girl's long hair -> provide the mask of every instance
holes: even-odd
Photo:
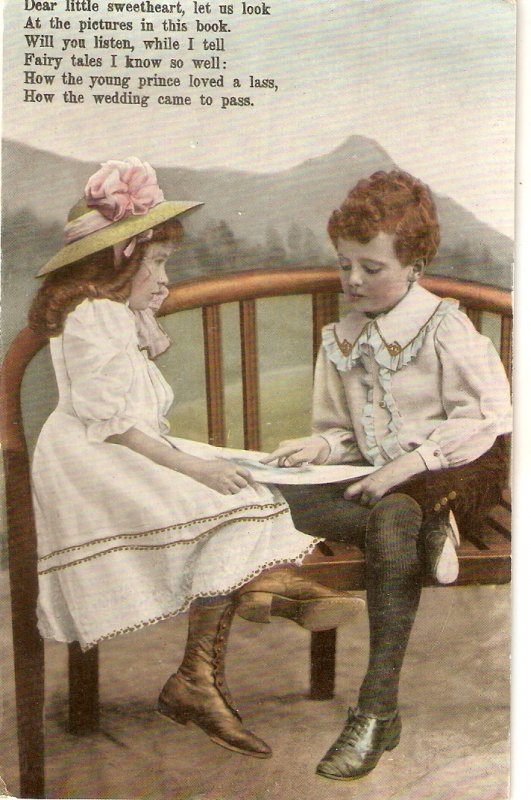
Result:
[[[114,264],[114,253],[112,247],[102,250],[61,268],[47,275],[32,303],[28,317],[30,327],[39,334],[48,337],[56,336],[62,333],[67,315],[85,299],[104,298],[124,303],[130,295],[132,280],[140,266],[147,247],[152,243],[167,241],[178,243],[182,237],[182,227],[178,219],[174,218],[154,227],[152,238],[148,241],[137,245],[130,259],[124,261],[118,268]]]

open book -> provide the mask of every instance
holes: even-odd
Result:
[[[354,481],[373,471],[377,468],[369,465],[313,465],[309,464],[298,467],[280,467],[270,464],[262,464],[260,460],[268,454],[264,452],[218,447],[195,441],[172,437],[172,442],[185,452],[203,458],[223,458],[248,469],[255,481],[260,483],[301,485],[306,484],[320,484],[347,481]]]

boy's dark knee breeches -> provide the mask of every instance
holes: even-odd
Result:
[[[380,541],[395,542],[397,547],[403,537],[416,539],[422,518],[422,511],[414,499],[402,493],[393,493],[383,498],[372,508],[360,505],[354,501],[344,499],[343,494],[347,484],[331,484],[314,486],[283,486],[282,491],[289,505],[295,526],[303,532],[335,541],[355,544],[365,550],[370,543],[370,556],[381,549]],[[372,534],[368,537],[369,528]],[[367,536],[371,541],[367,543]]]
[[[489,451],[470,464],[433,472],[426,472],[398,486],[371,509],[353,501],[344,499],[343,494],[350,482],[321,485],[283,486],[279,487],[290,507],[295,526],[302,532],[336,541],[355,544],[365,550],[365,533],[370,517],[374,520],[379,519],[382,514],[402,517],[405,529],[413,531],[416,526],[418,512],[424,515],[440,511],[446,508],[453,510],[459,524],[466,523],[470,517],[483,513],[498,502],[501,492],[507,481],[508,459],[507,449],[503,437],[499,437]],[[413,505],[406,503],[405,497],[412,501]]]
[[[289,505],[295,526],[298,530],[313,536],[324,537],[332,541],[351,543],[364,549],[366,528],[371,509],[359,505],[353,501],[344,499],[343,494],[349,483],[333,484],[293,486],[288,485],[279,487]]]

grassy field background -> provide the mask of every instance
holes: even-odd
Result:
[[[311,302],[309,297],[289,297],[260,301],[257,308],[259,347],[259,365],[261,381],[261,423],[264,447],[274,447],[279,437],[303,434],[309,429],[312,383]],[[172,347],[157,359],[157,364],[174,390],[175,400],[169,417],[173,435],[207,440],[206,398],[203,353],[202,317],[200,311],[193,310],[179,313],[163,319],[162,323],[172,340]],[[242,397],[238,305],[230,304],[222,308],[223,353],[228,446],[243,446],[243,427],[241,417]],[[23,388],[23,415],[29,444],[32,449],[44,421],[57,402],[57,394],[49,352],[47,347],[37,355],[28,369]]]

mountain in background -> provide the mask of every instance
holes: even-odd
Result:
[[[397,166],[375,141],[354,135],[331,152],[278,173],[264,174],[217,169],[156,168],[166,197],[205,200],[205,208],[185,220],[186,238],[173,257],[169,280],[176,281],[215,271],[232,271],[241,269],[316,266],[335,263],[334,251],[326,237],[326,224],[331,210],[337,207],[358,179],[380,169],[389,170]],[[63,226],[68,210],[79,198],[80,190],[99,164],[62,157],[9,141],[3,143],[2,296],[2,343],[5,348],[24,324],[29,305],[40,283],[34,277],[39,268],[61,247]],[[448,197],[435,196],[442,227],[442,244],[436,261],[429,272],[510,288],[513,243]],[[290,298],[290,314],[286,316],[284,304],[272,305],[260,323],[261,342],[276,342],[280,325],[286,330],[286,347],[263,347],[260,355],[262,394],[270,404],[262,410],[275,437],[293,435],[301,424],[301,436],[308,421],[309,408],[301,415],[299,402],[295,416],[285,415],[290,402],[283,394],[278,406],[271,399],[279,394],[275,369],[304,370],[300,374],[306,398],[311,397],[311,361],[304,331],[310,311],[303,298]],[[182,406],[186,403],[196,417],[197,398],[203,398],[202,339],[189,334],[190,317],[178,313],[166,322],[175,345],[163,368],[179,399],[180,435],[206,435],[197,432]],[[32,443],[56,400],[53,372],[46,352],[39,353],[25,378],[25,426]],[[238,336],[224,336],[224,357],[229,399],[239,395],[240,356]],[[231,428],[236,431],[240,418],[234,401],[229,401]],[[298,391],[298,377],[290,390]]]
[[[327,154],[307,160],[290,169],[265,174],[225,169],[198,169],[159,167],[154,163],[164,193],[168,198],[205,200],[205,207],[186,221],[187,243],[180,250],[175,276],[186,278],[212,271],[291,266],[314,266],[334,263],[334,253],[326,235],[326,224],[331,210],[337,207],[357,180],[379,169],[387,170],[399,167],[373,139],[355,135]],[[3,146],[4,275],[8,278],[12,268],[33,275],[39,266],[61,246],[63,225],[69,208],[79,199],[80,189],[99,164],[62,157],[5,139]],[[441,225],[442,239],[439,253],[429,272],[508,288],[512,286],[513,241],[481,221],[451,198],[434,194]]]

